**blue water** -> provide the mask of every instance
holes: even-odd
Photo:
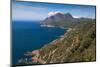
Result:
[[[13,64],[17,64],[18,60],[24,57],[24,54],[28,51],[30,51],[41,48],[42,46],[54,40],[59,37],[59,36],[64,34],[65,32],[65,30],[58,27],[51,28],[49,27],[41,27],[39,22],[37,21],[32,22],[34,21],[25,21],[27,22],[23,21],[13,21],[12,24],[12,62]]]

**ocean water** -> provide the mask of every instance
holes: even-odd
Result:
[[[40,22],[38,21],[13,21],[12,24],[12,64],[17,64],[19,59],[23,58],[25,53],[28,51],[30,51],[38,49],[42,47],[44,47],[42,46],[56,39],[61,35],[63,35],[65,33],[65,29],[62,29],[58,27],[42,27],[40,26]]]

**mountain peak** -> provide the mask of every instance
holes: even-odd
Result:
[[[64,13],[60,12],[56,11],[58,12],[50,12],[48,13],[48,17],[43,20],[43,24],[48,25],[55,25],[56,26],[61,24],[65,22],[65,23],[70,22],[72,22],[74,20],[73,16],[69,13]]]
[[[73,17],[70,13],[66,13],[65,16],[67,18],[73,18]]]
[[[49,12],[48,14],[48,18],[53,17],[59,17],[60,20],[60,18],[63,19],[61,18],[65,19],[63,18],[68,19],[72,19],[74,17],[69,13],[63,13],[59,11],[54,11],[56,12]]]

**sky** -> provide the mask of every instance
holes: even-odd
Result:
[[[64,13],[68,13],[72,14],[72,16],[76,18],[80,17],[89,18],[95,18],[95,6],[88,6],[84,5],[86,6],[81,5],[77,5],[67,4],[56,4],[52,3],[51,4],[49,3],[32,2],[12,2],[12,20],[18,20],[16,21],[21,20],[25,21],[23,20],[27,21],[42,20],[49,16],[51,14],[58,12]]]

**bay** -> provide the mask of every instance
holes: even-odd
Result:
[[[34,50],[39,49],[45,45],[45,44],[49,43],[58,38],[60,38],[58,37],[64,34],[66,30],[64,29],[62,29],[58,27],[41,27],[41,25],[39,21],[13,21],[12,24],[12,64],[17,64],[18,60],[24,57],[24,55],[27,51],[31,51]]]

